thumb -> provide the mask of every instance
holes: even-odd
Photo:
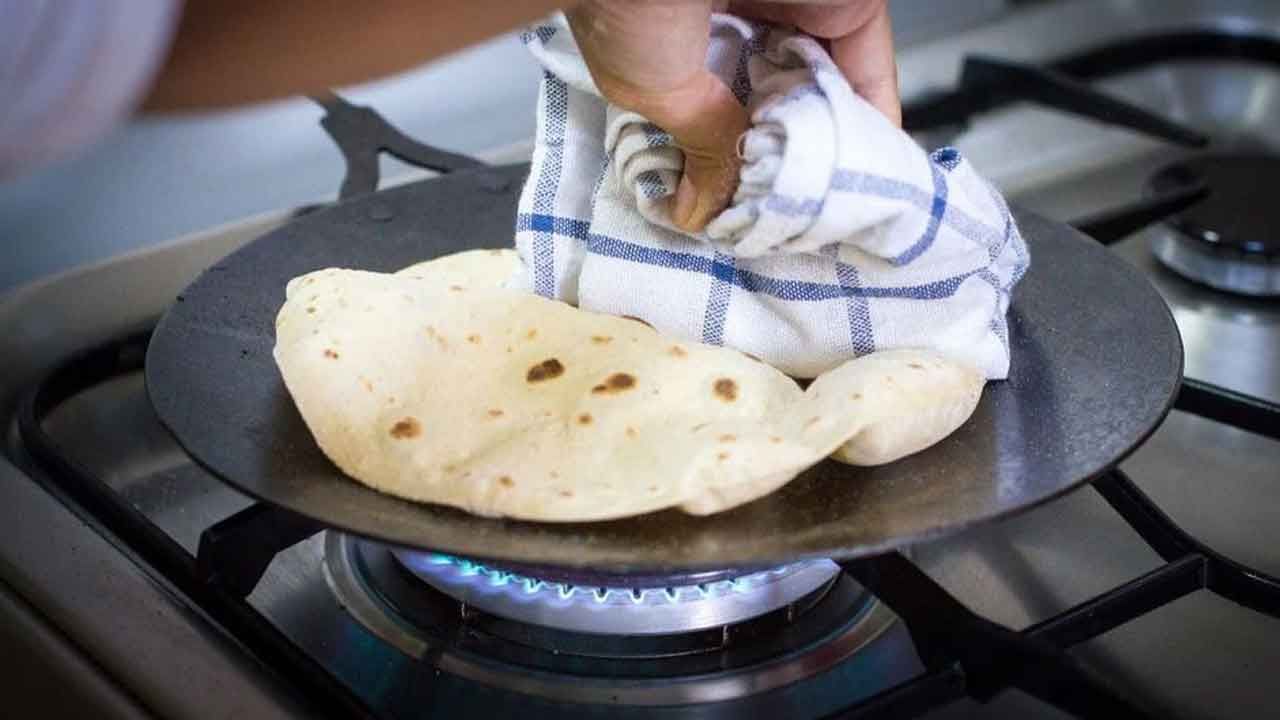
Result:
[[[704,66],[710,31],[711,0],[668,0],[664,2],[600,1],[582,3],[567,14],[571,28],[598,89],[613,103],[638,113],[670,134],[685,154],[684,172],[672,206],[673,224],[688,232],[699,232],[731,199],[737,180],[737,141],[748,125],[746,113],[726,85]]]
[[[748,129],[748,118],[745,110],[721,80],[708,71],[699,75],[690,89],[666,97],[661,107],[648,115],[650,120],[671,134],[676,144],[685,153],[683,173],[673,201],[671,215],[674,225],[687,232],[700,232],[711,219],[728,205],[737,186],[740,163],[737,152],[739,137]]]

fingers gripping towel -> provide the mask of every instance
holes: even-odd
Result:
[[[731,205],[695,236],[675,229],[669,216],[684,157],[670,137],[640,116],[607,103],[596,89],[563,15],[558,14],[522,34],[527,47],[544,68],[531,170],[519,200],[515,243],[523,265],[513,285],[593,311],[639,318],[672,337],[734,348],[757,357],[795,377],[812,378],[851,358],[880,350],[912,347],[932,350],[998,380],[1007,377],[1010,359],[1006,320],[1011,291],[1029,265],[1028,251],[1001,195],[953,148],[928,153],[854,92],[819,43],[805,36],[723,15],[714,16],[707,64],[734,92],[750,113],[751,127],[740,140],[740,184]]]

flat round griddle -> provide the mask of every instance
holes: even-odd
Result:
[[[697,518],[674,510],[602,523],[552,524],[486,519],[445,507],[414,503],[377,492],[346,477],[323,455],[302,421],[273,361],[274,325],[288,279],[331,265],[385,272],[465,248],[510,246],[516,199],[527,165],[470,170],[366,195],[304,216],[246,246],[204,272],[178,299],[156,328],[146,360],[147,387],[160,418],[197,462],[244,492],[348,532],[395,544],[495,562],[594,569],[602,572],[689,571],[762,566],[813,557],[847,558],[889,550],[1023,511],[1060,495],[1114,467],[1152,433],[1170,410],[1182,373],[1182,347],[1174,320],[1148,280],[1103,247],[1064,225],[1014,210],[1032,254],[1031,270],[1016,288],[1009,317],[1013,361],[1009,380],[989,384],[975,413],[959,431],[926,451],[880,468],[856,468],[825,461],[769,496],[722,514]]]

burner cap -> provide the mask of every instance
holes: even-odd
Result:
[[[1156,235],[1152,244],[1153,253],[1164,265],[1191,280],[1219,290],[1254,296],[1280,296],[1280,198],[1274,197],[1274,188],[1280,187],[1280,156],[1262,153],[1254,155],[1203,155],[1165,166],[1150,179],[1149,190],[1158,195],[1202,185],[1210,191],[1207,198],[1165,221],[1165,231]]]
[[[1280,253],[1280,198],[1276,198],[1276,188],[1280,187],[1280,156],[1258,155],[1204,155],[1166,166],[1154,175],[1150,183],[1152,191],[1161,194],[1198,185],[1205,185],[1211,191],[1208,197],[1170,220],[1170,224],[1192,237],[1217,247],[1226,248],[1248,255],[1274,256]]]

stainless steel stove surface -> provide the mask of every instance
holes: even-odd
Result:
[[[447,717],[458,716],[815,717],[837,712],[926,671],[905,626],[831,562],[695,578],[561,578],[390,549],[327,531],[299,542],[274,558],[240,610],[225,583],[195,584],[176,579],[194,566],[203,531],[253,504],[191,463],[157,422],[138,371],[110,375],[52,407],[42,426],[66,457],[53,465],[22,441],[17,420],[22,400],[48,370],[71,354],[144,331],[196,273],[235,248],[288,220],[282,211],[44,281],[0,299],[0,413],[8,430],[0,472],[0,607],[9,619],[1,631],[24,660],[10,676],[13,698],[41,697],[46,716],[88,705],[101,717]],[[1280,157],[1280,51],[1280,6],[1272,2],[1115,1],[1038,4],[967,33],[902,52],[900,62],[906,101],[955,86],[964,57],[972,52],[1038,65],[1127,38],[1164,37],[1169,57],[1127,65],[1124,52],[1103,58],[1091,86],[1209,134],[1209,147],[1190,149],[1037,105],[1015,102],[974,115],[966,128],[925,128],[922,139],[951,141],[1015,201],[1059,220],[1075,221],[1143,198],[1162,168],[1212,153]],[[1016,630],[1055,631],[1036,624],[1162,566],[1163,561],[1097,491],[1084,489],[1017,517],[912,548],[911,560],[972,611]],[[1280,698],[1270,684],[1280,661],[1280,621],[1201,590],[1074,645],[1070,654],[1156,717],[1202,718],[1280,716]],[[1121,469],[1188,533],[1234,560],[1280,576],[1280,441],[1178,410]],[[1184,339],[1188,381],[1280,404],[1280,300],[1213,289],[1165,265],[1154,251],[1180,230],[1173,221],[1123,236],[1111,249],[1144,273],[1168,302]],[[117,519],[93,512],[69,478],[83,472],[100,480],[181,549],[170,554],[140,551],[143,540],[108,531]],[[962,698],[922,717],[1063,717],[1061,712],[1016,690],[982,703]],[[98,365],[137,366],[137,346],[126,342]],[[1224,60],[1220,49],[1250,44],[1252,56]]]

